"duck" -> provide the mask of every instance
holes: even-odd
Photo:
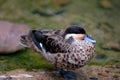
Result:
[[[47,61],[58,69],[58,71],[54,74],[58,73],[62,75],[63,77],[68,78],[76,78],[76,74],[72,72],[71,71],[71,70],[75,70],[80,68],[86,65],[93,57],[96,51],[95,46],[96,40],[95,40],[87,34],[84,28],[78,25],[70,25],[70,26],[65,29],[66,30],[61,29],[57,30],[38,30],[30,30],[29,34],[27,35],[22,35],[20,41],[20,42],[22,45],[27,47],[30,48],[44,57]]]

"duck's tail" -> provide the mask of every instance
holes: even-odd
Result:
[[[20,39],[20,45],[25,46],[23,47],[31,48],[31,43],[32,43],[28,35],[22,35]]]
[[[34,48],[35,50],[39,50],[43,53],[46,53],[46,51],[43,45],[39,40],[40,40],[40,34],[36,33],[36,30],[31,30],[29,33],[29,35],[22,35],[20,40],[20,44],[24,46],[25,47],[30,48]],[[36,37],[37,35],[37,39]]]

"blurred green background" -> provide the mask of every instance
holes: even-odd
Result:
[[[95,57],[87,64],[90,65],[98,65],[102,66],[109,65],[120,65],[120,36],[119,38],[120,32],[120,26],[119,28],[120,22],[120,0],[0,0],[0,20],[1,20],[28,25],[30,28],[35,29],[63,29],[69,26],[74,23],[80,25],[81,25],[86,29],[87,33],[91,35],[97,40],[96,47],[96,52],[97,50]],[[0,71],[6,71],[20,68],[24,68],[28,70],[39,69],[45,68],[46,69],[53,69],[53,67],[47,63],[47,61],[41,56],[33,51],[29,49],[25,49],[27,50],[20,51],[15,53],[16,54],[8,55],[0,55]]]

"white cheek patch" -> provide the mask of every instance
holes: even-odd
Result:
[[[76,34],[67,34],[65,37],[65,39],[70,39],[68,38],[73,37],[75,40],[77,36]]]

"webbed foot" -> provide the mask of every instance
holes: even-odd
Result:
[[[60,71],[60,74],[65,78],[69,79],[73,79],[77,78],[77,77],[76,73],[75,73],[71,71],[62,71],[64,70]]]
[[[52,72],[56,75],[60,75],[64,77],[66,79],[76,79],[77,77],[76,73],[75,73],[71,71],[66,71],[62,70],[60,71],[54,71]]]

